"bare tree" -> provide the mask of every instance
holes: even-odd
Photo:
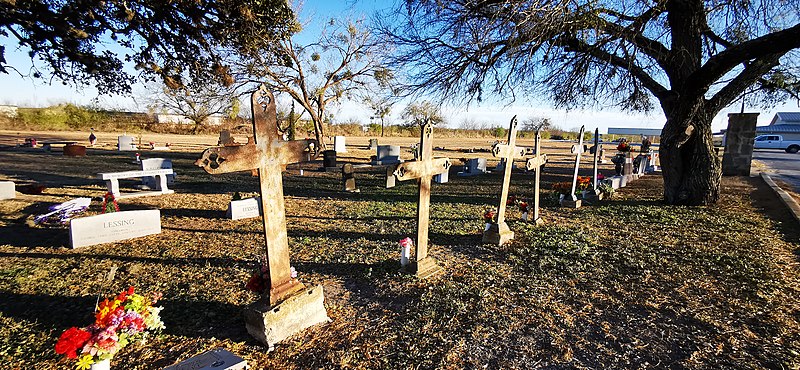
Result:
[[[522,126],[521,131],[526,131],[533,132],[541,130],[546,130],[552,126],[552,122],[550,118],[544,117],[533,117],[526,119],[522,122]]]
[[[434,125],[444,124],[445,120],[441,113],[440,107],[429,101],[421,101],[423,102],[409,104],[402,112],[401,116],[407,123],[408,127],[421,126],[428,122]]]
[[[393,104],[391,97],[373,97],[367,96],[364,100],[365,104],[371,109],[373,116],[371,117],[380,119],[381,125],[381,137],[384,137],[385,118],[390,115]]]
[[[318,41],[307,45],[297,45],[291,37],[278,42],[282,53],[285,57],[281,64],[273,64],[274,57],[270,55],[250,55],[239,62],[238,73],[242,79],[266,84],[273,90],[286,93],[308,113],[313,123],[316,137],[324,147],[324,125],[328,106],[336,103],[344,98],[351,98],[358,91],[389,78],[390,74],[379,62],[385,47],[376,41],[371,33],[361,20],[347,23],[331,20],[323,31]]]
[[[567,108],[591,105],[614,105],[629,111],[648,111],[655,108],[654,97],[667,119],[662,132],[660,151],[665,184],[664,195],[666,203],[695,205],[715,203],[719,197],[721,165],[713,147],[711,125],[714,116],[744,93],[768,103],[800,96],[798,52],[792,50],[800,47],[799,1],[623,0],[609,2],[556,0],[550,1],[408,0],[395,15],[406,18],[406,22],[387,22],[380,27],[393,40],[399,51],[394,65],[410,73],[410,88],[429,92],[447,98],[481,99],[486,92],[514,98],[517,92],[546,92],[558,106]]]
[[[185,85],[178,88],[173,88],[157,83],[152,83],[147,86],[149,94],[146,98],[149,108],[154,111],[163,111],[184,116],[195,124],[193,132],[197,132],[200,127],[208,123],[208,118],[214,115],[223,114],[232,118],[238,116],[240,104],[235,88],[210,83]]]

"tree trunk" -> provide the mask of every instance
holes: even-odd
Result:
[[[660,147],[659,151],[664,181],[664,199],[667,204],[680,205],[704,205],[713,204],[718,202],[721,176],[721,162],[713,146],[711,124],[714,113],[704,111],[702,102],[693,107],[679,112],[667,112],[667,121],[662,132]]]

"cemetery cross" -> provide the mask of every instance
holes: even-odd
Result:
[[[594,134],[594,145],[593,168],[593,190],[596,196],[598,196],[601,194],[599,190],[598,169],[598,156],[602,149],[602,145],[599,141],[599,130],[600,129],[596,128]]]
[[[314,139],[283,141],[278,131],[275,100],[273,94],[262,85],[252,96],[254,140],[243,146],[209,148],[203,152],[202,157],[194,163],[210,174],[217,174],[258,169],[259,176],[267,259],[269,271],[269,305],[274,305],[296,292],[304,288],[303,284],[291,277],[284,199],[282,183],[282,172],[287,164],[300,162],[316,156],[319,146]]]
[[[572,146],[571,153],[576,155],[571,189],[570,198],[568,201],[565,196],[564,202],[562,202],[562,205],[568,205],[575,208],[580,208],[580,203],[575,194],[577,186],[578,174],[580,165],[580,161],[581,157],[584,152],[583,141],[585,127],[582,125],[578,135],[579,139],[578,144]]]
[[[535,156],[526,160],[526,168],[528,171],[535,170],[534,191],[533,214],[531,219],[537,224],[541,223],[542,221],[539,215],[540,193],[540,174],[542,167],[547,161],[548,159],[546,154],[541,154],[541,134],[540,130],[537,130],[535,140]]]
[[[421,278],[429,277],[441,271],[433,258],[427,256],[430,203],[430,192],[432,177],[449,170],[451,164],[449,158],[433,158],[432,139],[432,125],[427,121],[421,128],[421,134],[419,146],[420,155],[417,160],[396,165],[393,175],[399,181],[418,179],[417,236],[415,256],[415,261],[410,265],[414,273]]]
[[[513,164],[514,159],[524,158],[526,152],[525,148],[516,146],[517,126],[517,118],[515,115],[511,120],[508,133],[507,144],[495,144],[492,149],[493,156],[505,159],[504,175],[496,223],[492,223],[488,229],[483,234],[482,242],[501,245],[513,238],[514,234],[509,228],[505,221],[506,204],[508,195]]]

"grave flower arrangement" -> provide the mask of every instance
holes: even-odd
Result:
[[[107,192],[104,196],[103,200],[102,211],[104,213],[108,213],[119,212],[119,207],[116,199],[113,193]]]
[[[569,195],[571,191],[572,185],[572,183],[568,181],[564,181],[566,182],[558,182],[553,184],[551,188],[556,194],[565,195]]]
[[[615,190],[612,186],[605,183],[600,183],[598,186],[598,190],[599,190],[603,193],[604,197],[609,198],[614,194]]]
[[[488,208],[484,211],[483,216],[483,218],[485,223],[485,227],[484,231],[488,230],[492,223],[494,223],[494,219],[496,216],[496,210],[493,208]]]
[[[582,191],[590,188],[592,184],[592,180],[591,177],[587,176],[578,176],[577,179],[576,190]],[[570,185],[570,190],[571,188],[571,183]]]
[[[617,149],[620,152],[628,152],[632,151],[632,147],[628,143],[627,141],[622,141],[618,144]]]
[[[87,210],[91,202],[91,198],[78,198],[70,201],[55,205],[49,207],[49,213],[39,215],[34,218],[34,223],[37,225],[64,225],[74,216]]]
[[[153,306],[162,296],[158,293],[142,295],[136,293],[133,286],[115,296],[100,303],[96,309],[94,323],[84,328],[71,327],[62,334],[55,346],[56,353],[65,355],[68,359],[77,359],[76,367],[82,370],[89,369],[93,364],[109,360],[120,350],[132,342],[144,343],[149,335],[166,328],[160,317],[160,311],[164,308]]]

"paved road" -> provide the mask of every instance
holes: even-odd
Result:
[[[755,149],[752,158],[758,160],[771,168],[770,175],[786,182],[794,186],[794,191],[800,193],[800,153],[790,154],[782,150],[777,150]]]

